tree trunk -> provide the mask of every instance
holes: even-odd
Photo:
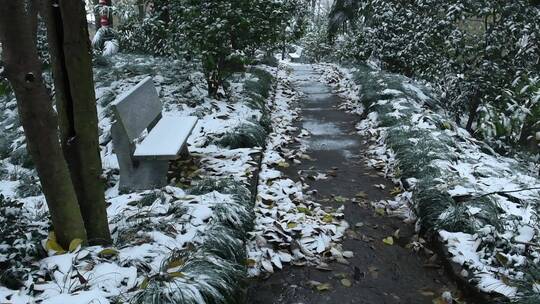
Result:
[[[466,125],[466,129],[469,133],[473,134],[474,130],[473,129],[473,124],[476,119],[478,115],[477,111],[481,103],[481,97],[480,99],[481,94],[478,92],[474,94],[472,103],[469,108],[469,117]]]
[[[138,14],[139,20],[142,22],[144,20],[145,14],[145,1],[143,0],[137,0]]]
[[[94,11],[94,17],[95,21],[94,22],[95,29],[97,32],[101,26],[100,22],[101,16],[101,15],[96,9],[97,5],[99,5],[99,0],[92,0],[93,7]]]
[[[93,244],[107,245],[111,242],[104,195],[104,184],[101,178],[102,168],[99,149],[98,124],[91,60],[91,53],[84,6],[82,1],[68,1],[46,0],[45,14],[48,30],[48,36],[56,93],[56,103],[59,116],[59,121],[61,140],[64,156],[67,161],[85,225],[89,242]]]
[[[52,219],[55,233],[59,244],[65,248],[69,246],[70,241],[77,238],[86,241],[86,234],[74,187],[71,180],[67,163],[63,157],[58,137],[57,118],[52,106],[52,102],[43,81],[41,65],[33,35],[32,23],[26,14],[24,1],[5,1],[0,7],[0,38],[3,50],[2,54],[7,77],[13,88],[17,101],[20,117],[26,137],[28,148],[36,167]]]

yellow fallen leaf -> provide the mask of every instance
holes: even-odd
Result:
[[[392,236],[390,236],[384,239],[383,240],[384,243],[388,245],[392,245],[394,244],[394,240]]]
[[[83,241],[80,239],[76,238],[71,241],[69,247],[69,251],[72,252],[76,251],[79,247],[80,246],[82,245]]]
[[[297,223],[291,222],[287,224],[287,227],[290,229],[296,228],[297,227]]]
[[[166,268],[169,269],[176,268],[184,265],[184,260],[180,258],[176,258],[178,259],[173,259],[168,263]]]
[[[245,264],[247,264],[245,265],[249,267],[253,267],[257,264],[255,260],[251,259],[246,259]]]
[[[302,207],[298,207],[298,211],[307,215],[311,215],[312,214],[310,210],[308,208]]]
[[[322,221],[326,223],[331,223],[333,220],[333,216],[329,214],[327,214],[323,217]]]
[[[355,194],[357,195],[354,195],[358,198],[363,199],[367,199],[368,197],[367,193],[363,191],[361,191]]]
[[[328,283],[324,283],[317,285],[316,288],[318,291],[327,291],[331,289],[333,287]]]
[[[46,242],[45,246],[47,251],[53,251],[58,254],[62,254],[66,252],[56,241],[57,240],[49,239]]]
[[[390,192],[390,193],[392,196],[396,196],[401,193],[402,193],[402,189],[399,187],[394,187]]]
[[[348,199],[342,196],[337,196],[333,199],[338,203],[345,203],[347,200]]]
[[[145,289],[147,288],[149,284],[149,280],[148,277],[145,277],[145,278],[142,282],[139,287],[141,289]]]
[[[283,161],[281,162],[280,162],[277,164],[279,167],[286,168],[290,167],[289,163],[288,163],[284,161]]]
[[[119,251],[113,248],[106,248],[108,249],[104,249],[98,253],[98,256],[101,257],[106,257],[115,256],[119,254]]]

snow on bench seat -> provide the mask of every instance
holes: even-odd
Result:
[[[152,129],[143,141],[143,142],[138,145],[133,156],[139,159],[166,160],[172,160],[176,159],[186,143],[187,139],[197,123],[198,117],[193,117],[166,116],[161,118],[156,126]]]

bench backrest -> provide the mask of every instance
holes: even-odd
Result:
[[[117,120],[123,126],[130,141],[132,141],[140,136],[141,133],[147,128],[161,115],[162,107],[159,97],[151,77],[147,77],[131,89],[117,97],[116,101],[113,104],[114,113]]]

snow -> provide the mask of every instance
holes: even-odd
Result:
[[[343,237],[344,231],[348,228],[348,224],[342,219],[343,215],[339,209],[331,213],[324,211],[319,204],[309,200],[304,194],[304,185],[300,182],[296,183],[284,176],[276,168],[283,164],[286,159],[300,158],[304,151],[290,150],[285,146],[295,140],[293,135],[296,130],[293,126],[293,122],[297,119],[299,111],[296,104],[302,94],[296,90],[290,80],[299,81],[282,70],[278,75],[279,83],[274,101],[270,108],[272,109],[273,133],[270,134],[266,150],[263,155],[262,166],[259,175],[259,182],[256,206],[255,228],[252,234],[252,238],[248,245],[249,274],[255,276],[265,273],[272,273],[277,269],[281,269],[284,263],[299,265],[311,264],[316,265],[325,260],[332,260],[343,257],[340,241]],[[286,64],[294,68],[304,66],[293,64]],[[323,130],[329,131],[330,126],[322,126]],[[300,136],[307,136],[305,130],[300,132]],[[313,128],[309,131],[320,131]]]
[[[190,184],[181,188],[171,185],[159,190],[120,194],[118,190],[118,164],[110,138],[110,127],[112,120],[110,108],[112,100],[146,77],[145,73],[119,77],[113,74],[126,68],[148,69],[153,71],[154,81],[164,106],[164,118],[196,116],[201,117],[188,140],[190,151],[195,161],[195,169],[187,179],[193,186],[197,180],[212,179],[232,179],[239,184],[244,184],[253,178],[257,168],[256,156],[261,153],[261,148],[228,149],[214,144],[215,140],[247,120],[259,120],[262,115],[260,110],[250,108],[244,101],[243,83],[251,74],[240,75],[232,84],[232,101],[217,100],[206,97],[205,82],[203,73],[181,68],[183,63],[144,56],[119,55],[113,58],[114,66],[98,71],[106,76],[96,77],[101,150],[104,171],[110,187],[106,191],[107,211],[114,242],[114,248],[90,247],[60,254],[51,250],[45,259],[34,261],[40,268],[32,271],[32,275],[21,290],[11,290],[0,286],[0,302],[15,303],[39,302],[44,303],[109,303],[128,300],[141,291],[140,286],[146,278],[155,277],[162,272],[163,264],[174,250],[185,250],[193,247],[198,248],[210,237],[208,230],[217,222],[218,210],[224,206],[235,206],[227,216],[236,226],[241,224],[238,212],[245,212],[232,195],[214,192],[198,195],[189,194]],[[43,196],[20,198],[16,191],[20,181],[0,180],[0,194],[21,200],[30,213],[41,214],[47,211]],[[201,288],[206,289],[210,287],[211,274],[203,275],[186,270],[185,277],[175,280],[189,296],[202,301]],[[13,166],[6,160],[2,160],[2,166],[13,172],[35,173],[31,170]],[[228,267],[224,261],[214,259],[210,262],[222,268]],[[154,144],[162,147],[166,136],[159,136]],[[99,254],[105,250],[113,250],[114,254],[106,257]],[[237,288],[232,282],[219,282],[228,288]],[[284,253],[279,255],[284,263],[292,259]],[[17,145],[24,144],[24,136],[16,138]],[[49,229],[45,222],[40,229]],[[218,295],[213,288],[211,293]]]
[[[437,179],[442,189],[455,199],[471,198],[471,203],[476,198],[485,198],[494,203],[498,211],[497,217],[501,224],[500,231],[485,222],[484,218],[487,207],[478,202],[467,206],[467,214],[476,225],[482,225],[473,234],[465,232],[451,232],[440,228],[437,232],[450,254],[452,260],[467,269],[471,279],[481,291],[498,293],[510,298],[519,297],[520,291],[515,285],[523,279],[528,267],[537,263],[539,257],[535,250],[536,246],[528,245],[538,243],[540,230],[536,211],[540,202],[540,181],[535,172],[529,170],[532,166],[521,160],[500,156],[485,144],[473,138],[462,128],[447,119],[445,130],[441,130],[435,121],[445,120],[444,114],[430,111],[423,107],[423,102],[432,101],[431,94],[425,93],[426,89],[410,80],[401,82],[402,89],[383,88],[379,93],[395,96],[389,99],[376,101],[380,105],[391,105],[394,111],[384,115],[397,118],[403,121],[402,130],[420,130],[447,147],[451,156],[438,155],[433,151],[427,153],[436,158],[429,164],[443,172]],[[370,139],[367,164],[382,171],[398,185],[402,187],[403,192],[390,201],[375,202],[371,204],[377,208],[383,208],[387,213],[398,215],[408,221],[417,221],[415,211],[416,206],[413,194],[421,176],[407,179],[407,187],[403,187],[403,181],[394,176],[399,165],[399,157],[386,145],[389,128],[380,125],[380,113],[372,111],[365,112],[358,99],[361,95],[353,80],[355,71],[326,64],[318,68],[325,73],[324,79],[346,100],[342,107],[354,113],[367,114],[357,127],[360,134]],[[412,137],[407,139],[413,145],[420,145],[422,139]],[[439,218],[443,219],[450,214],[448,210],[440,214]],[[375,69],[371,73],[375,78],[380,72]],[[503,266],[499,261],[503,256],[507,261]],[[413,93],[414,98],[404,98],[408,93]],[[451,145],[446,144],[446,140],[451,140]],[[404,123],[410,119],[410,126]],[[467,200],[458,204],[468,204]]]
[[[196,124],[198,119],[197,117],[186,117],[164,116],[144,139],[142,143],[138,144],[134,153],[135,157],[169,157],[174,160],[184,145]]]

